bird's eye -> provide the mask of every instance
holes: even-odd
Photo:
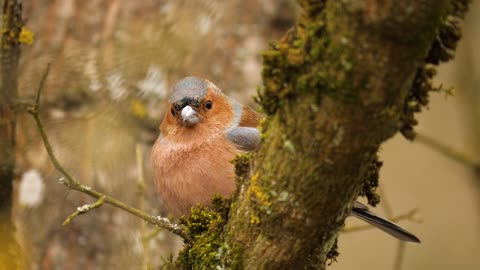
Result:
[[[208,110],[210,110],[211,109],[213,104],[212,105],[212,101],[208,100],[205,104],[205,108]]]
[[[175,111],[172,107],[171,112],[172,116],[175,116]]]

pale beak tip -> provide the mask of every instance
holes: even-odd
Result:
[[[200,122],[200,119],[197,112],[190,106],[186,106],[182,109],[181,114],[181,115],[183,123],[190,127]]]

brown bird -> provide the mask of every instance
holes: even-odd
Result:
[[[253,110],[242,105],[222,94],[221,90],[209,81],[194,77],[186,77],[175,85],[170,99],[171,107],[167,112],[160,127],[161,134],[153,146],[151,158],[157,190],[165,204],[172,214],[178,217],[189,212],[190,208],[198,203],[205,205],[209,204],[214,193],[227,197],[236,189],[233,164],[230,162],[239,152],[257,149],[260,143],[259,132],[256,127],[262,116]]]
[[[160,135],[152,148],[151,159],[157,191],[169,211],[177,217],[188,213],[191,207],[200,204],[208,206],[214,194],[218,194],[226,197],[233,193],[236,187],[233,164],[230,162],[239,152],[257,150],[261,143],[259,130],[257,128],[262,115],[251,109],[224,95],[219,88],[207,80],[195,77],[186,77],[175,85],[169,100],[171,104],[160,127]],[[374,214],[363,204],[356,202],[352,209],[352,214],[401,240],[413,242],[420,242],[417,237],[395,224]]]

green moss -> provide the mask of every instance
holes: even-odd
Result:
[[[212,207],[209,208],[199,205],[191,209],[190,215],[186,217],[182,217],[180,223],[185,226],[189,235],[194,240],[192,245],[186,245],[182,251],[180,251],[179,256],[175,264],[178,269],[210,269],[225,268],[224,262],[222,262],[223,257],[229,253],[228,245],[225,244],[223,237],[223,229],[227,221],[231,202],[230,200],[215,196],[212,201]]]
[[[296,39],[293,43],[293,45],[292,43],[293,47],[298,48],[303,48],[304,44],[304,40],[300,39]]]
[[[325,33],[325,16],[324,12],[314,13],[309,13],[323,6],[323,1],[299,1],[306,7],[306,12],[292,29],[279,41],[271,45],[270,49],[262,53],[263,61],[263,86],[259,91],[259,97],[257,101],[268,115],[273,115],[278,109],[282,107],[281,100],[287,99],[292,100],[299,94],[309,91],[318,91],[333,92],[328,89],[327,78],[331,76],[317,77],[318,72],[322,70],[327,73],[326,67],[330,64],[324,60],[330,40]],[[343,63],[348,65],[348,60]],[[315,13],[315,17],[311,17]]]
[[[304,65],[304,50],[294,48],[296,49],[289,49],[287,55],[286,59],[289,65],[293,67],[302,65],[303,63]]]
[[[327,24],[327,17],[338,17],[334,14],[328,14],[323,8],[325,4],[323,1],[299,1],[306,11],[300,18],[296,25],[278,42],[272,45],[270,49],[263,54],[264,65],[262,74],[264,83],[263,87],[259,90],[259,97],[257,101],[268,115],[274,115],[278,109],[283,107],[282,101],[287,100],[294,102],[296,97],[306,92],[314,92],[318,94],[312,101],[312,105],[321,103],[321,97],[326,95],[334,97],[338,101],[353,104],[359,103],[361,89],[369,90],[365,84],[369,80],[360,78],[354,82],[350,80],[353,76],[355,58],[352,54],[354,45],[351,41],[351,37],[347,36],[348,31],[343,31],[334,27],[352,27],[340,24],[333,26]],[[345,36],[335,36],[339,32],[343,32]]]
[[[238,243],[232,247],[230,247],[229,252],[229,269],[244,269],[243,264],[243,259],[242,255],[245,248],[244,246]]]
[[[324,10],[326,1],[324,0],[297,0],[297,1],[302,7],[307,16],[311,17],[314,16]]]
[[[237,184],[237,186],[239,186],[243,184],[249,176],[251,160],[253,155],[252,153],[246,153],[242,154],[238,154],[232,161],[234,165]]]

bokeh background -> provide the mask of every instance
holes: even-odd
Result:
[[[51,67],[42,98],[41,116],[54,149],[62,163],[83,183],[152,214],[166,214],[159,199],[155,196],[149,160],[150,147],[158,135],[158,126],[163,116],[170,87],[180,78],[191,75],[207,78],[242,103],[255,107],[252,99],[260,82],[261,60],[259,53],[271,40],[279,38],[292,24],[299,10],[292,0],[206,0],[202,1],[162,0],[134,1],[119,0],[24,0],[24,15],[28,28],[36,34],[33,46],[22,48],[19,87],[21,99],[31,99],[49,62]],[[340,256],[330,269],[480,269],[480,168],[480,86],[480,6],[476,1],[471,7],[464,25],[464,37],[460,42],[455,60],[440,67],[435,83],[455,88],[455,95],[432,94],[429,108],[418,117],[421,140],[411,143],[398,134],[382,147],[380,156],[384,163],[381,173],[382,204],[374,211],[395,219],[422,239],[422,245],[403,244],[379,231],[371,229],[345,232],[339,238]],[[21,244],[26,252],[29,269],[140,269],[157,268],[174,256],[181,245],[181,241],[166,231],[157,231],[140,220],[108,205],[77,218],[68,226],[62,227],[63,220],[79,206],[93,202],[92,198],[67,189],[59,183],[60,174],[52,167],[29,115],[20,113],[18,127],[18,179],[16,183],[15,217]],[[364,228],[361,221],[347,219],[347,229]]]

